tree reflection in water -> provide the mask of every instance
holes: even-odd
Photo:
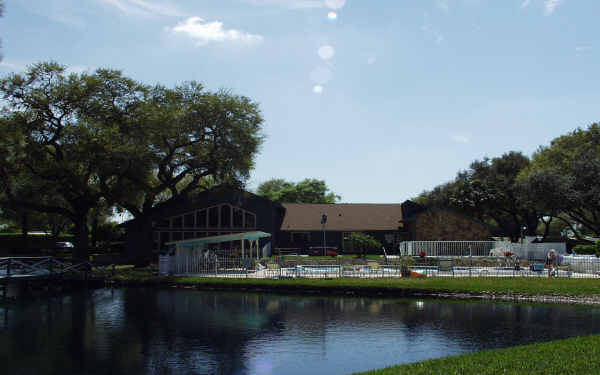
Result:
[[[366,369],[439,356],[600,332],[599,309],[558,306],[499,304],[448,301],[333,297],[315,297],[245,293],[204,292],[189,290],[132,289],[98,290],[0,307],[0,357],[6,373],[36,374],[41,373],[74,374],[139,373],[164,374],[215,373],[224,374],[317,373],[344,374]]]

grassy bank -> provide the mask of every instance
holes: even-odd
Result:
[[[530,345],[494,350],[483,351],[472,354],[442,358],[366,372],[360,375],[445,374],[567,374],[600,374],[600,362],[598,358],[600,354],[600,336],[587,336]]]
[[[281,280],[234,278],[164,277],[158,276],[156,269],[139,269],[132,268],[120,270],[114,278],[116,282],[127,284],[157,284],[161,283],[173,285],[224,288],[231,288],[285,290],[338,291],[342,292],[355,291],[366,295],[370,292],[381,294],[405,291],[418,291],[431,292],[503,294],[536,295],[553,295],[585,297],[590,296],[600,296],[600,280],[594,279],[536,278],[430,278],[423,279],[413,278],[384,278],[370,279],[352,278],[330,279],[293,279]]]
[[[587,296],[600,295],[600,281],[593,279],[523,278],[430,278],[424,279],[408,278],[363,279],[357,278],[323,279],[266,280],[262,279],[225,279],[209,278],[181,277],[173,279],[175,283],[186,285],[259,287],[290,289],[308,288],[313,289],[352,289],[360,291],[375,290],[373,291],[414,290],[449,292],[508,294],[545,295],[560,295]]]

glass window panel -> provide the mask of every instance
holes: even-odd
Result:
[[[254,215],[250,213],[246,213],[245,216],[245,228],[254,228],[256,225],[255,221],[255,217]]]
[[[183,225],[183,217],[181,216],[179,216],[172,219],[172,227],[175,228],[181,228]]]
[[[211,207],[209,210],[209,227],[214,228],[218,227],[218,213],[219,207]]]
[[[221,228],[230,228],[231,226],[231,206],[227,205],[223,205],[222,207],[221,205]]]
[[[200,210],[202,211],[198,211],[196,215],[196,227],[199,228],[205,228],[207,227],[206,210]]]
[[[170,226],[170,222],[169,218],[161,218],[158,223],[158,227],[167,228],[171,227]]]
[[[172,232],[172,241],[178,241],[182,239],[182,232]]]
[[[194,238],[194,232],[185,232],[184,235],[184,239],[190,239]]]
[[[188,228],[192,228],[195,226],[194,219],[194,215],[193,213],[191,214],[186,214],[184,217],[184,227]]]
[[[242,210],[238,208],[234,208],[233,211],[233,227],[238,228],[242,228],[243,226],[243,212]]]
[[[196,232],[196,237],[198,238],[202,238],[207,236],[207,232]]]

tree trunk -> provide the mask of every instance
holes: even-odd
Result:
[[[128,256],[130,261],[132,261],[136,267],[144,267],[151,263],[152,257],[153,240],[152,233],[153,230],[152,225],[152,220],[151,216],[141,215],[136,218],[135,229],[131,230],[128,227],[128,232],[132,232],[135,231],[136,237],[132,240],[136,243],[128,245],[129,251]]]
[[[29,230],[29,217],[27,213],[23,213],[21,217],[21,221],[22,237],[25,241],[27,239]]]
[[[91,244],[93,248],[97,248],[98,220],[99,222],[97,212],[93,212],[96,213],[93,215],[91,227]]]
[[[87,220],[87,213],[86,215],[82,215],[77,218],[74,223],[75,225],[75,248],[73,252],[73,258],[74,262],[81,262],[89,260],[89,230]]]

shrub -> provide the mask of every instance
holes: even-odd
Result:
[[[578,245],[573,248],[573,249],[576,253],[577,254],[592,255],[594,254],[598,257],[600,257],[600,239],[598,242],[597,240],[594,244],[584,245]]]
[[[361,249],[361,253],[364,258],[366,252],[374,251],[381,248],[381,243],[371,236],[367,234],[359,232],[356,232],[351,234],[348,240],[352,242],[354,247],[355,246]]]

